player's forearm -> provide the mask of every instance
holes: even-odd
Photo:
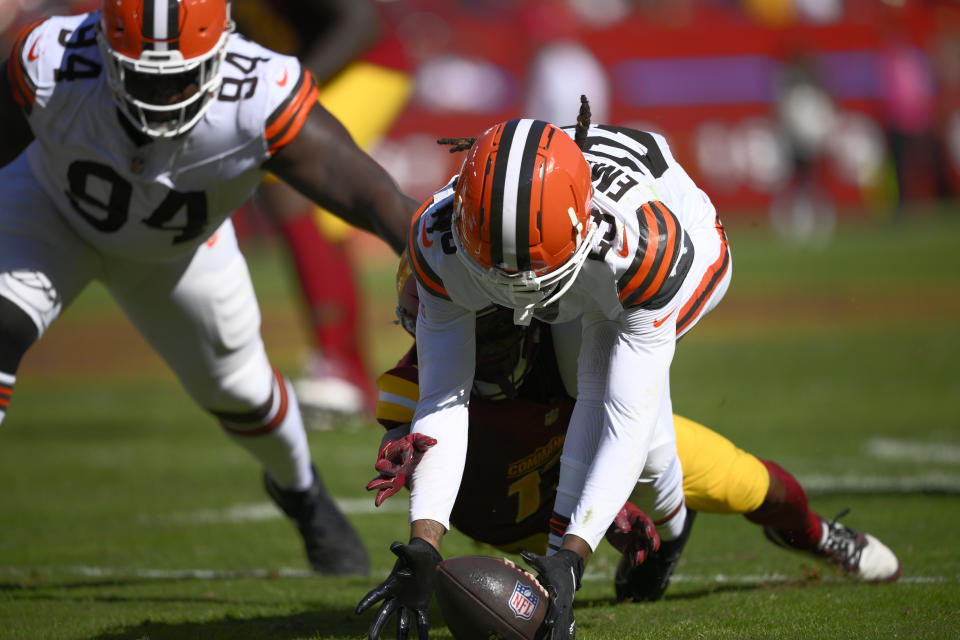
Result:
[[[575,507],[568,514],[571,520],[565,532],[579,536],[595,548],[633,489],[645,465],[651,444],[659,428],[673,428],[669,402],[666,396],[670,361],[673,352],[672,343],[652,344],[622,330],[618,337],[619,344],[612,350],[602,400],[597,404],[597,391],[590,392],[590,370],[580,372],[581,389],[588,391],[579,399],[574,418],[578,420],[569,447],[565,445],[558,499],[559,507],[561,494],[570,494],[577,488],[568,477],[579,480],[578,474],[584,473]],[[663,411],[671,423],[663,427],[657,423]],[[663,434],[665,439],[673,434]]]
[[[400,255],[406,246],[412,217],[418,206],[416,201],[399,192],[388,192],[375,205],[376,214],[372,216],[370,224],[372,231],[387,243],[396,254]]]
[[[411,432],[421,433],[436,438],[437,442],[424,456],[412,475],[410,499],[410,521],[433,520],[449,528],[449,519],[455,503],[463,475],[467,450],[467,407],[463,405],[438,411],[422,419],[415,419]]]

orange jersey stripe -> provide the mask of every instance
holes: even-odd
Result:
[[[637,213],[640,232],[633,262],[628,270],[617,282],[621,302],[624,308],[639,306],[653,309],[662,307],[676,294],[692,262],[693,248],[688,236],[684,233],[675,215],[661,201],[651,201],[643,205]]]
[[[413,218],[408,240],[408,252],[414,274],[420,284],[431,293],[446,300],[450,300],[450,296],[444,286],[442,280],[428,265],[423,255],[418,241],[420,233],[419,228],[426,224],[423,215],[425,211],[433,202],[432,198],[424,204]]]
[[[716,224],[717,231],[721,238],[721,248],[720,255],[706,271],[700,283],[694,293],[681,309],[677,321],[677,334],[681,333],[695,320],[712,293],[725,274],[730,264],[729,243],[722,224],[718,218]]]
[[[621,302],[637,290],[648,276],[656,258],[659,245],[660,235],[657,230],[658,226],[655,214],[649,203],[645,203],[637,213],[641,231],[641,242],[637,248],[637,252],[644,251],[642,259],[638,267],[625,286],[621,288],[619,295]],[[647,228],[646,243],[642,242],[642,229]]]
[[[35,100],[35,88],[25,71],[22,60],[23,50],[30,33],[45,20],[41,19],[24,28],[18,36],[8,60],[8,75],[15,101],[29,113]]]
[[[11,399],[0,396],[0,407],[1,407],[5,409],[9,407],[10,400]]]
[[[287,99],[280,105],[268,119],[265,134],[268,144],[269,154],[273,154],[291,141],[299,132],[310,111],[317,102],[318,90],[315,80],[309,71],[303,70],[301,75]]]
[[[678,248],[678,230],[675,218],[671,215],[666,215],[661,209],[659,213],[666,225],[665,242],[665,250],[655,266],[656,271],[653,280],[647,288],[634,303],[645,302],[658,291],[669,272]],[[654,202],[644,206],[650,206],[657,209],[659,203]]]
[[[284,378],[280,372],[275,368],[273,368],[274,377],[277,383],[280,395],[280,403],[276,414],[273,419],[265,427],[265,431],[272,431],[280,425],[287,415],[289,403],[289,398]]]

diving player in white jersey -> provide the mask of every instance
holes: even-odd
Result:
[[[576,370],[575,404],[565,442],[547,556],[524,555],[551,592],[551,638],[574,637],[573,599],[586,562],[639,481],[642,499],[633,501],[653,520],[663,541],[680,536],[687,516],[673,428],[668,376],[676,341],[721,300],[729,284],[731,267],[727,240],[712,203],[673,158],[663,136],[618,127],[589,125],[589,110],[582,107],[576,130],[562,130],[541,120],[515,120],[494,125],[472,144],[460,174],[423,205],[412,223],[408,250],[418,286],[420,304],[416,332],[420,395],[410,430],[438,441],[423,456],[412,477],[410,505],[411,541],[391,547],[399,558],[389,579],[359,602],[358,611],[385,600],[370,629],[373,638],[393,610],[426,626],[425,603],[433,586],[427,569],[440,560],[439,550],[460,485],[466,454],[469,398],[475,369],[475,312],[494,302],[514,310],[514,323],[525,324],[533,317],[552,324],[560,370],[570,389]]]
[[[400,192],[384,170],[358,148],[337,121],[317,103],[315,80],[297,59],[275,53],[234,34],[228,0],[108,0],[98,12],[43,20],[23,30],[1,71],[0,88],[0,246],[0,421],[8,409],[21,357],[91,280],[101,281],[141,333],[167,362],[193,399],[217,419],[230,437],[262,462],[267,492],[300,529],[312,568],[326,573],[367,573],[367,553],[353,529],[328,496],[312,463],[304,429],[289,380],[270,366],[260,335],[260,311],[229,217],[269,171],[352,224],[380,235],[399,253],[416,204]]]

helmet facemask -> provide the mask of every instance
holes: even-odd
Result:
[[[106,69],[106,79],[119,110],[137,130],[153,138],[174,138],[188,132],[203,116],[217,95],[222,84],[221,66],[226,54],[227,40],[233,29],[228,1],[186,0],[164,3],[154,0],[142,4],[107,1],[103,4],[97,37]]]
[[[140,59],[135,60],[122,55],[111,48],[102,34],[97,35],[106,65],[108,83],[113,91],[119,109],[137,129],[154,138],[173,138],[188,132],[202,117],[219,91],[222,80],[220,67],[225,55],[225,44],[228,33],[224,33],[221,45],[202,57],[184,61],[179,51],[158,52],[144,51]]]
[[[573,284],[589,253],[598,225],[593,221],[592,216],[588,216],[586,234],[578,235],[576,252],[564,263],[549,272],[538,274],[536,270],[509,272],[496,266],[485,268],[473,260],[463,248],[459,233],[453,232],[453,241],[457,248],[456,254],[476,284],[488,294],[494,303],[514,309],[514,321],[518,324],[528,325],[534,310],[547,307],[559,300]],[[453,224],[456,228],[456,212]]]

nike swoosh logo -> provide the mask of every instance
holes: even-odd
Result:
[[[428,248],[432,246],[433,242],[432,241],[428,241],[426,233],[426,227],[425,223],[421,223],[421,241],[424,247],[424,248]]]
[[[653,324],[654,328],[657,328],[661,326],[676,310],[675,308],[674,311],[672,311],[666,316],[661,319],[658,320],[654,319]]]
[[[286,68],[284,70],[284,74],[281,80],[277,81],[277,85],[281,87],[285,86],[287,84],[288,78],[288,72]]]
[[[623,236],[622,249],[616,251],[617,254],[622,257],[627,257],[629,253],[627,239],[627,235],[625,227],[623,230]]]
[[[32,61],[38,59],[39,55],[36,51],[37,44],[39,43],[40,38],[38,37],[33,44],[30,49],[28,53],[28,61]]]

